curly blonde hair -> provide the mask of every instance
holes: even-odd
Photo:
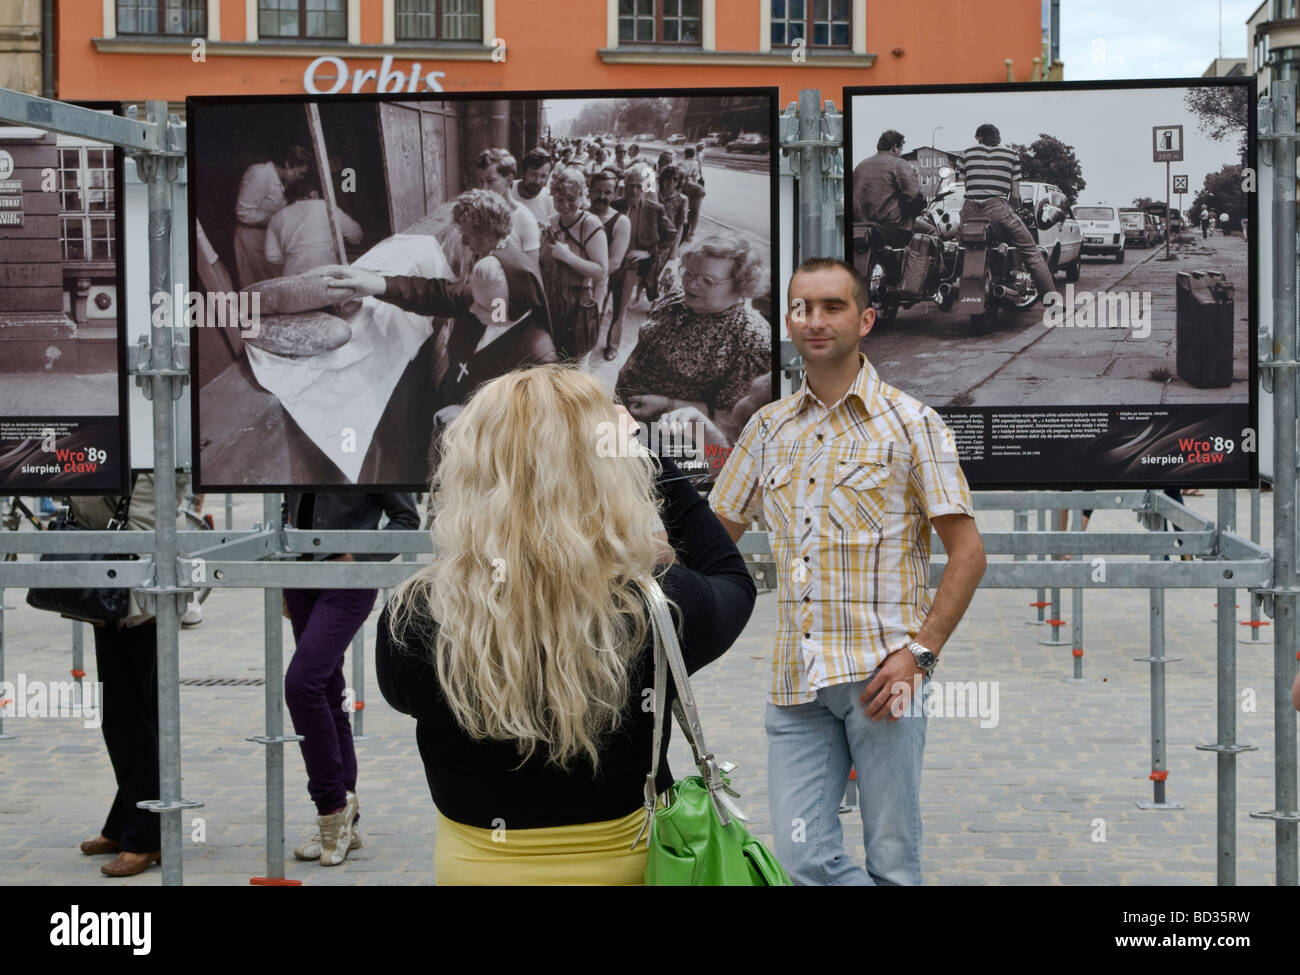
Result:
[[[560,196],[573,202],[580,209],[585,209],[589,204],[586,175],[581,169],[573,166],[564,166],[556,169],[553,173],[550,180],[550,188],[553,197]]]
[[[475,739],[514,741],[525,760],[540,748],[554,764],[566,769],[581,755],[597,768],[600,743],[619,725],[629,692],[629,667],[650,633],[640,587],[654,576],[661,551],[656,459],[645,451],[604,449],[611,426],[618,426],[612,392],[598,380],[569,366],[545,365],[515,371],[483,385],[443,435],[441,459],[433,486],[435,560],[396,590],[389,605],[395,639],[406,644],[404,632],[429,631],[437,621],[430,655],[445,699],[462,728]]]

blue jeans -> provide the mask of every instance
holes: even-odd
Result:
[[[927,718],[909,716],[910,706],[898,721],[870,721],[859,699],[868,680],[820,689],[814,702],[790,706],[767,705],[765,725],[768,739],[769,798],[774,836],[774,852],[796,885],[921,885],[921,825],[919,792]],[[856,769],[866,857],[865,870],[843,853],[843,835],[838,811],[851,766]]]

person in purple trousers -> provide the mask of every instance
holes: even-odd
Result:
[[[293,852],[299,860],[318,860],[322,866],[338,865],[363,844],[358,830],[359,804],[356,793],[357,767],[349,715],[345,708],[346,681],[343,674],[343,655],[374,606],[376,589],[285,589],[284,599],[297,647],[285,676],[285,696],[296,734],[303,736],[300,746],[308,776],[308,791],[317,808],[317,832]],[[410,493],[351,494],[333,493],[288,494],[285,507],[285,523],[301,530],[376,530],[383,515],[387,516],[386,530],[419,530],[420,517]],[[393,554],[371,553],[359,555],[303,556],[308,559],[351,561],[392,560]]]

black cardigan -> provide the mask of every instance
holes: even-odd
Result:
[[[494,828],[493,820],[503,820],[510,828],[536,828],[611,820],[627,815],[643,805],[643,787],[650,763],[653,716],[642,708],[643,690],[653,687],[653,639],[649,639],[630,669],[629,695],[620,727],[603,742],[597,775],[584,755],[574,761],[568,773],[552,764],[539,752],[522,764],[515,742],[471,739],[459,726],[443,698],[430,658],[430,638],[411,637],[410,647],[397,643],[389,632],[389,616],[386,608],[378,624],[376,663],[379,685],[385,699],[397,710],[416,717],[416,737],[434,803],[445,817],[468,826]],[[750,616],[756,596],[755,585],[738,550],[704,500],[684,479],[672,461],[665,460],[660,489],[665,497],[664,523],[680,563],[670,566],[661,580],[667,596],[681,609],[680,638],[687,669],[693,673],[722,655],[741,633]],[[665,791],[674,779],[667,763],[668,734],[664,736],[657,787]]]

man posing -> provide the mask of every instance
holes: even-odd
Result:
[[[1054,290],[1053,275],[1033,236],[1013,208],[1012,201],[1019,202],[1020,158],[1017,150],[1000,144],[1000,132],[994,125],[986,123],[979,126],[975,133],[977,144],[964,151],[957,160],[958,177],[965,183],[965,200],[961,216],[963,223],[971,216],[987,220],[997,228],[999,236],[1017,249],[1041,298]]]
[[[984,571],[985,557],[951,435],[935,411],[881,381],[857,346],[875,322],[862,279],[846,263],[816,258],[799,266],[789,286],[788,331],[805,364],[805,382],[795,394],[758,410],[744,428],[711,494],[711,505],[734,540],[760,512],[768,524],[779,567],[779,618],[767,718],[769,790],[776,854],[797,884],[817,885],[921,884],[921,819],[919,791],[926,718],[906,716],[915,675],[931,676],[940,650],[961,618]],[[838,807],[851,766],[857,770],[866,854],[865,870],[844,854]],[[932,606],[927,589],[931,524],[939,534],[950,559]]]

